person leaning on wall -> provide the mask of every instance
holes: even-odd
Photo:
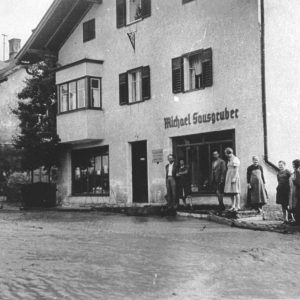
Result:
[[[168,204],[168,208],[171,209],[177,209],[178,205],[177,192],[176,175],[177,171],[177,167],[175,163],[175,157],[173,154],[169,154],[168,157],[169,164],[166,165],[166,182],[167,194],[166,196]]]
[[[237,211],[241,209],[240,206],[240,191],[241,189],[239,171],[240,161],[235,155],[234,157],[233,150],[230,148],[226,148],[224,152],[225,152],[225,154],[228,158],[227,170],[225,182],[224,193],[231,196],[232,205],[230,209],[230,211]]]

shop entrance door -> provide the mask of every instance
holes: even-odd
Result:
[[[132,177],[133,199],[133,203],[143,203],[148,202],[148,183],[147,160],[147,141],[141,141],[139,142],[135,142],[131,144],[132,152]]]

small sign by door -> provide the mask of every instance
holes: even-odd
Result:
[[[155,163],[163,162],[163,149],[158,149],[156,150],[152,150],[152,162]]]

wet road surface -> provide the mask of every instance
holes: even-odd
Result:
[[[0,215],[1,236],[0,279],[1,300],[10,299],[69,299],[73,300],[84,299],[209,299],[300,299],[300,234],[288,235],[237,229],[202,220],[179,218],[128,217],[123,215],[98,213],[26,212],[3,212]]]

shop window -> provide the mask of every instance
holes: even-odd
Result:
[[[130,104],[147,100],[151,99],[150,84],[150,70],[149,65],[145,67],[138,68],[119,75],[119,97],[120,105]]]
[[[60,113],[71,111],[78,109],[87,108],[94,108],[101,109],[101,78],[93,78],[88,77],[73,81],[59,85],[58,92],[59,105],[60,109]]]
[[[141,20],[151,15],[151,0],[116,0],[116,12],[117,28],[120,28],[126,26],[126,25],[136,21]]]
[[[93,19],[83,23],[83,42],[87,42],[91,40],[95,39],[95,19]]]
[[[109,150],[107,145],[103,147],[99,147],[86,149],[74,150],[72,152],[72,195],[100,195],[105,196],[109,195]]]
[[[222,159],[227,163],[227,158],[224,153],[224,150],[228,147],[235,149],[235,134],[234,130],[227,130],[225,131],[221,131],[202,134],[192,135],[173,138],[173,150],[178,160],[181,156],[185,158],[188,164],[190,169],[191,189],[193,194],[206,194],[215,193],[212,189],[212,184],[210,181],[211,176],[212,154],[214,151],[218,151]]]
[[[210,47],[209,49],[201,50],[182,55],[183,56],[172,59],[172,85],[173,93],[177,93],[202,89],[212,86],[213,82],[212,65],[212,50]]]

